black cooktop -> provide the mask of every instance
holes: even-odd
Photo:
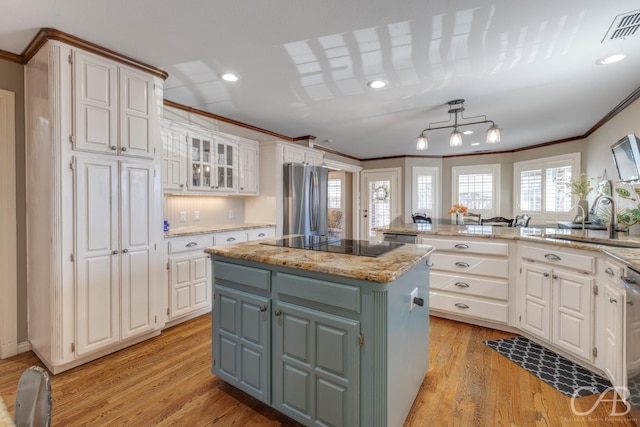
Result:
[[[343,239],[338,237],[316,236],[295,236],[267,242],[262,242],[262,244],[282,247],[295,248],[345,254],[373,257],[377,257],[382,255],[404,245],[404,243],[380,241],[371,241],[347,239]]]

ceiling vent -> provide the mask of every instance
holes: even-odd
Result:
[[[608,31],[603,38],[602,43],[613,40],[622,39],[635,35],[640,26],[640,10],[637,10],[616,16]]]

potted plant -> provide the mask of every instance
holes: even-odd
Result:
[[[591,185],[590,179],[586,177],[585,173],[581,173],[578,177],[571,178],[569,184],[572,194],[578,196],[578,204],[583,210],[584,215],[588,215],[589,208],[589,204],[587,200],[587,197],[593,189]]]

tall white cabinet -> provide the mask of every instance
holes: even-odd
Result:
[[[163,313],[162,214],[160,123],[162,104],[163,73],[152,68],[138,67],[130,60],[120,62],[117,56],[105,57],[56,40],[48,40],[31,58],[25,68],[27,127],[27,245],[29,337],[33,350],[53,373],[57,373],[158,334],[165,321]]]

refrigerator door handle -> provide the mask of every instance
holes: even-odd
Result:
[[[317,181],[317,177],[316,172],[312,170],[310,174],[310,178],[309,201],[309,207],[310,213],[309,217],[310,223],[310,231],[315,232],[317,228],[317,215],[316,206],[317,204],[316,199]]]

